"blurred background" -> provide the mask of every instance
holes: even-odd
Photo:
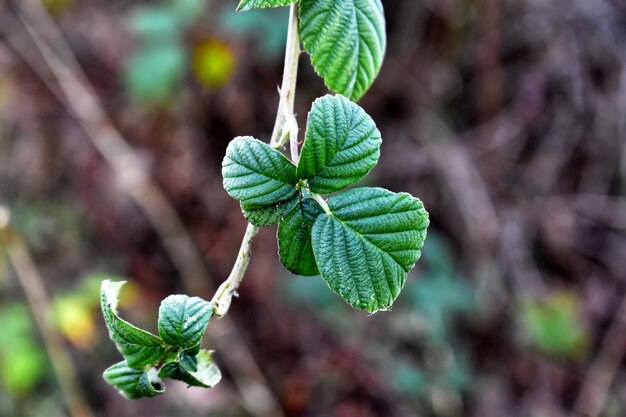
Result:
[[[204,344],[214,350],[225,379],[211,391],[169,382],[165,396],[133,402],[124,399],[101,379],[102,370],[121,359],[108,337],[99,309],[99,282],[107,277],[129,280],[120,305],[126,319],[155,332],[159,301],[177,291],[209,298],[231,269],[246,225],[237,204],[221,187],[220,164],[229,140],[241,134],[268,141],[278,103],[288,12],[286,8],[236,14],[236,0],[8,0],[0,3],[0,255],[0,416],[247,416],[258,417],[561,416],[626,417],[626,140],[626,2],[619,0],[384,0],[388,25],[388,51],[380,76],[360,103],[376,121],[384,138],[380,163],[362,183],[408,192],[423,199],[432,221],[422,258],[392,310],[372,316],[351,309],[318,278],[292,277],[278,262],[274,227],[263,229],[254,243],[251,266],[227,318],[211,321]],[[302,128],[311,101],[327,92],[305,55],[301,56],[296,108]]]

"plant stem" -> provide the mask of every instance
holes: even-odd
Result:
[[[238,256],[229,276],[220,286],[216,292],[211,302],[215,316],[221,317],[226,314],[230,306],[233,296],[236,295],[237,290],[242,281],[250,260],[251,250],[251,243],[254,237],[258,232],[258,228],[252,224],[248,224],[240,249]]]
[[[332,214],[327,202],[319,195],[311,192],[311,195],[318,203],[323,209],[325,212],[325,213],[330,215]]]
[[[275,148],[281,148],[289,137],[290,143],[292,161],[297,164],[299,158],[298,145],[298,125],[294,113],[295,94],[298,68],[298,59],[300,55],[300,45],[297,15],[297,4],[292,4],[290,8],[290,14],[282,85],[280,89],[280,100],[274,128],[271,139],[270,145]],[[232,297],[236,295],[250,261],[251,247],[251,242],[258,232],[258,228],[252,224],[248,224],[237,258],[229,276],[220,286],[211,301],[215,316],[222,317],[227,313],[232,301]],[[285,134],[281,134],[285,129]]]
[[[271,138],[270,145],[276,148],[282,147],[288,138],[291,144],[290,148],[293,162],[297,164],[299,158],[297,142],[298,125],[294,115],[294,109],[299,57],[301,52],[298,22],[298,5],[294,3],[290,7],[290,12],[283,77],[282,84],[280,88],[280,100],[276,120]],[[288,123],[288,135],[281,135],[283,129]]]

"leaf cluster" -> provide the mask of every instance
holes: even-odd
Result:
[[[426,235],[428,215],[420,201],[406,193],[397,194],[381,188],[356,188],[340,192],[365,176],[376,164],[380,156],[381,136],[374,122],[361,107],[342,96],[327,95],[315,101],[309,114],[305,137],[299,162],[296,166],[279,151],[252,137],[237,137],[228,146],[222,169],[225,191],[240,202],[243,214],[250,223],[260,227],[278,224],[278,243],[281,262],[290,272],[306,276],[321,275],[331,289],[340,295],[353,307],[373,312],[390,307],[402,289],[407,275],[419,257]],[[320,196],[335,193],[326,201]]]
[[[240,0],[238,11],[298,4],[299,34],[315,70],[324,80],[327,87],[338,95],[327,95],[315,101],[308,115],[305,137],[299,160],[295,164],[278,150],[250,136],[237,137],[229,145],[222,165],[223,185],[228,194],[239,201],[244,216],[253,226],[264,227],[278,224],[277,236],[280,260],[289,271],[302,276],[321,275],[329,287],[353,307],[373,312],[389,308],[402,290],[408,274],[420,256],[429,223],[428,214],[420,200],[408,194],[370,187],[348,189],[372,170],[379,160],[382,137],[372,118],[355,103],[371,86],[381,67],[386,47],[385,17],[381,0]],[[200,349],[200,341],[213,312],[210,304],[199,298],[176,295],[166,298],[161,304],[158,321],[159,337],[122,320],[116,312],[119,292],[124,282],[103,281],[101,292],[101,305],[110,336],[125,359],[104,372],[104,379],[129,399],[154,396],[165,391],[161,378],[172,378],[195,386],[212,387],[221,379],[220,371],[212,361],[211,352]]]
[[[200,348],[200,343],[213,312],[209,303],[197,297],[190,297],[183,295],[172,295],[162,301],[159,311],[158,324],[159,336],[138,328],[119,317],[117,310],[119,293],[124,283],[104,280],[101,287],[101,307],[110,336],[125,359],[105,370],[103,376],[107,382],[117,388],[122,395],[129,399],[155,396],[164,392],[166,388],[161,378],[168,378],[182,381],[191,386],[210,388],[217,384],[221,378],[221,373],[213,361],[211,352]]]

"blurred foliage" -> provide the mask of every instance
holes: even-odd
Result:
[[[413,279],[406,289],[406,299],[403,303],[423,317],[429,329],[429,340],[434,343],[444,341],[451,324],[451,320],[458,314],[470,314],[475,308],[474,291],[465,279],[457,274],[455,260],[442,237],[436,232],[429,232],[428,243],[423,250],[422,259],[425,270],[418,279]]]
[[[97,327],[96,320],[99,320],[99,289],[100,283],[104,277],[99,275],[93,275],[80,280],[77,286],[74,290],[58,295],[54,298],[52,304],[55,320],[59,329],[74,346],[79,349],[87,349],[93,347],[100,337]]]
[[[415,316],[424,332],[425,362],[419,363],[407,360],[401,360],[393,365],[393,379],[401,391],[410,396],[417,396],[428,402],[440,391],[447,392],[444,396],[450,396],[453,392],[462,393],[470,389],[473,373],[467,360],[470,352],[467,346],[459,345],[453,335],[455,319],[459,317],[468,317],[476,310],[474,290],[470,284],[458,274],[455,257],[445,239],[435,231],[430,231],[420,261],[424,270],[420,271],[419,278],[415,277],[407,283],[404,299],[400,298],[399,303],[402,309],[407,309]]]
[[[139,47],[129,59],[125,74],[126,84],[131,96],[137,101],[150,105],[166,105],[180,89],[187,56],[181,40],[182,32],[188,24],[187,13],[179,14],[175,2],[165,2],[161,5],[145,6],[136,11],[131,22],[131,28],[138,38]],[[180,9],[185,9],[191,2],[180,2]]]
[[[426,374],[422,369],[411,362],[412,361],[401,360],[396,363],[393,378],[396,384],[400,390],[407,394],[418,395],[422,395],[426,392],[430,385],[429,377]]]
[[[33,323],[28,308],[22,302],[14,302],[0,306],[0,322],[2,326],[2,337],[0,337],[0,380],[4,389],[17,398],[24,397],[30,393],[47,373],[47,359],[40,343],[35,336]]]
[[[185,20],[181,19],[177,13],[174,13],[170,4],[159,6],[145,6],[137,10],[130,21],[130,27],[133,33],[138,36],[140,41],[147,42],[156,42],[163,41],[167,42],[173,40],[172,38],[179,38],[181,29],[185,27]]]
[[[442,353],[446,358],[438,368],[430,369],[422,364],[417,364],[411,361],[405,360],[401,360],[393,364],[392,378],[399,390],[405,394],[410,396],[417,400],[425,400],[430,393],[435,389],[443,389],[460,393],[464,393],[472,388],[471,384],[474,373],[470,368],[468,363],[464,355],[460,355],[449,349],[449,346],[444,345],[438,347],[440,355]]]
[[[69,254],[79,252],[84,244],[84,226],[80,210],[75,207],[67,205],[55,199],[49,199],[44,201],[22,201],[18,203],[12,213],[12,223],[16,230],[35,248],[39,250],[62,250]]]
[[[138,48],[128,60],[124,77],[128,92],[134,100],[149,107],[169,105],[182,90],[182,82],[187,68],[188,62],[192,62],[192,71],[199,83],[206,88],[220,88],[232,78],[236,64],[235,55],[228,44],[218,39],[205,37],[193,43],[191,52],[187,48],[188,42],[184,41],[185,32],[197,23],[205,4],[203,0],[187,0],[178,2],[171,0],[156,5],[144,6],[137,10],[130,21],[131,31],[138,37]],[[224,30],[232,36],[252,36],[260,47],[254,59],[274,60],[281,54],[286,37],[286,10],[261,10],[254,13],[235,13],[228,8],[223,8],[220,23]]]
[[[253,38],[258,48],[253,49],[254,53],[251,59],[262,61],[273,61],[280,58],[284,51],[284,47],[287,36],[288,8],[265,9],[255,10],[253,12],[235,13],[229,8],[224,8],[219,17],[219,21],[226,33],[234,37],[247,36]]]
[[[131,96],[140,101],[154,105],[168,103],[179,89],[184,72],[186,59],[186,55],[177,43],[171,41],[161,43],[145,45],[130,59],[125,77]]]
[[[331,290],[323,279],[318,276],[313,277],[297,276],[285,273],[281,282],[285,289],[280,292],[285,294],[287,301],[295,305],[306,306],[319,313],[322,319],[330,323],[334,323],[339,328],[350,325],[350,318],[348,312],[351,310],[342,302],[341,298],[337,298],[335,293]]]
[[[68,10],[75,4],[75,0],[43,0],[44,6],[54,15],[58,15]]]
[[[586,352],[589,344],[589,336],[581,321],[580,302],[577,296],[570,292],[562,292],[552,295],[544,300],[529,300],[524,302],[519,311],[521,324],[532,345],[546,353],[558,356],[569,357],[579,357]]]
[[[202,15],[205,1],[201,0],[186,0],[182,1],[168,0],[156,5],[144,6],[137,10],[130,22],[131,31],[138,37],[138,48],[128,60],[124,76],[130,96],[138,102],[148,106],[163,106],[169,104],[182,89],[182,83],[189,55],[183,39],[185,33]]]
[[[194,42],[190,51],[184,38],[187,31],[198,22],[206,3],[202,0],[185,0],[183,1],[166,1],[159,5],[143,6],[136,11],[130,21],[131,31],[138,37],[138,47],[128,61],[124,76],[129,94],[135,100],[147,106],[165,106],[171,103],[182,90],[182,83],[189,61],[193,73],[200,85],[206,88],[219,88],[226,84],[233,75],[236,63],[235,56],[230,46],[221,40],[205,37]],[[263,44],[269,54],[281,51],[284,34],[277,40],[276,35],[279,31],[274,27],[259,26],[256,19],[243,26],[236,24],[237,33],[257,32],[260,27],[263,33]]]

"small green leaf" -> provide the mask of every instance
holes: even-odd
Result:
[[[311,243],[311,229],[316,219],[323,211],[313,199],[305,199],[293,208],[279,225],[277,234],[278,240],[279,254],[281,262],[288,270],[297,275],[310,276],[319,275],[319,271],[313,253]]]
[[[386,35],[384,11],[380,0],[337,0],[333,1],[301,0],[299,12],[300,16],[301,35],[304,47],[311,56],[314,68],[331,90],[344,95],[356,101],[368,90],[380,70],[386,49]]]
[[[133,368],[141,368],[145,366],[154,364],[164,356],[165,351],[162,340],[158,337],[134,326],[120,318],[117,314],[117,307],[119,292],[126,281],[115,282],[108,280],[104,280],[101,286],[101,307],[106,324],[109,331],[110,338],[114,341],[118,349],[125,358],[129,366]]]
[[[299,196],[297,192],[295,195],[288,200],[276,204],[260,206],[241,204],[242,211],[245,217],[249,222],[258,227],[267,227],[281,222],[285,216],[299,201]]]
[[[189,349],[177,352],[167,359],[158,372],[158,376],[162,378],[169,378],[185,382],[192,386],[195,382],[191,376],[190,376],[179,363],[183,361],[192,361],[197,368],[197,359],[196,357],[200,351],[200,343],[194,347]]]
[[[177,361],[169,362],[163,365],[159,371],[158,376],[162,378],[168,378],[184,382],[191,386],[203,386],[198,384],[194,378],[182,367],[179,360],[175,360]]]
[[[215,386],[221,379],[221,373],[219,369],[212,360],[212,352],[205,350],[201,350],[196,356],[192,356],[181,354],[178,360],[164,365],[159,372],[159,377],[166,377],[184,382],[190,385],[208,388]]]
[[[180,365],[179,361],[178,360],[166,363],[160,369],[158,375],[161,378],[168,378],[184,382],[189,385],[193,385],[194,383],[193,379],[190,376]]]
[[[245,204],[258,206],[275,204],[288,200],[297,193],[295,186],[298,180],[296,176],[296,168],[283,154],[260,141],[251,137],[236,137],[228,146],[222,167],[223,181],[224,187],[230,196]]]
[[[199,344],[201,339],[205,332],[209,320],[213,312],[210,303],[198,297],[189,297],[185,295],[171,295],[162,301],[159,311],[158,325],[160,337],[168,344],[185,348],[190,348]]]
[[[399,294],[405,282],[407,274],[413,267],[418,258],[426,236],[426,230],[429,223],[428,214],[419,200],[405,193],[396,194],[384,189],[376,188],[356,188],[334,196],[328,202],[333,215],[323,214],[318,217],[312,229],[312,243],[314,255],[321,274],[331,288],[345,299],[353,307],[373,312],[390,307]]]
[[[125,360],[110,367],[104,371],[103,376],[107,383],[116,387],[121,394],[127,398],[133,400],[145,397],[152,397],[160,394],[165,391],[165,387],[161,380],[158,376],[155,368],[151,368],[147,371],[131,368]]]
[[[309,114],[306,135],[297,171],[298,178],[307,179],[311,191],[320,194],[329,194],[343,189],[359,180],[369,172],[377,163],[380,155],[381,135],[372,119],[361,107],[342,96],[334,96],[328,95],[315,101]]]
[[[240,12],[248,11],[254,9],[285,6],[289,5],[298,1],[299,0],[241,0],[237,8],[237,11]]]
[[[200,342],[199,344],[190,348],[183,350],[182,353],[188,356],[197,356],[201,349]]]
[[[215,386],[221,379],[221,373],[218,367],[213,361],[211,351],[201,350],[196,357],[197,361],[194,368],[191,361],[181,361],[181,365],[197,382],[199,386],[207,387],[209,388]]]

